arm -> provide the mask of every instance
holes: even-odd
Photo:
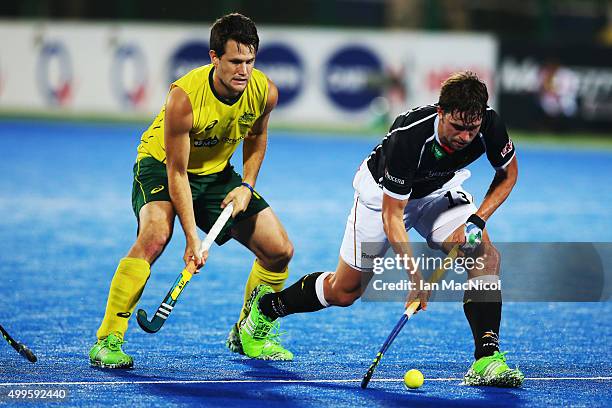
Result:
[[[258,174],[265,155],[267,144],[267,130],[270,114],[276,105],[278,100],[278,91],[275,85],[268,79],[269,88],[266,105],[262,114],[255,122],[243,142],[243,181],[253,187],[255,186]],[[223,201],[222,206],[223,208],[231,202],[234,202],[234,210],[232,216],[235,216],[246,209],[252,197],[251,191],[246,186],[240,186],[231,191]]]
[[[499,207],[507,198],[512,190],[517,180],[518,174],[518,166],[516,156],[511,161],[505,168],[497,170],[490,186],[481,205],[476,213],[481,218],[486,221]]]
[[[190,142],[189,133],[192,127],[193,116],[190,102],[186,93],[180,87],[174,87],[170,92],[167,100],[164,119],[164,137],[167,159],[167,170],[169,191],[175,211],[179,217],[186,239],[186,246],[184,258],[187,264],[193,257],[197,268],[202,266],[203,262],[198,253],[200,242],[197,232],[190,185],[188,178],[187,169],[190,151]]]
[[[265,109],[263,113],[254,124],[245,138],[243,144],[243,181],[254,187],[257,179],[258,173],[264,158],[267,145],[267,130],[270,114],[276,105],[278,100],[278,91],[276,86],[270,81],[268,81],[269,85],[268,97]]]
[[[506,199],[512,190],[517,180],[518,170],[515,147],[507,132],[504,122],[495,111],[491,109],[486,112],[486,126],[481,128],[485,145],[487,158],[491,165],[497,170],[482,203],[476,213],[470,216],[464,225],[459,227],[447,240],[447,244],[460,244],[462,250],[473,251],[480,245],[484,236],[485,223]]]
[[[413,259],[413,253],[409,242],[409,238],[403,220],[404,209],[408,202],[408,199],[404,200],[398,200],[386,194],[383,195],[382,211],[383,227],[388,240],[394,249],[394,252],[402,258]],[[413,301],[418,298],[421,302],[421,307],[424,311],[427,306],[427,301],[430,294],[426,291],[420,291],[418,286],[423,279],[419,270],[415,268],[411,270],[410,267],[408,271],[410,280],[416,285],[417,290],[411,290],[408,300],[406,303],[406,307]]]
[[[518,174],[518,166],[516,156],[505,167],[497,170],[489,188],[481,205],[475,214],[486,222],[491,216],[507,198],[512,190],[517,180]],[[475,250],[482,240],[482,229],[468,221],[456,229],[447,240],[448,245],[461,244],[463,249],[470,250]],[[478,239],[473,243],[468,243],[468,236],[472,235],[478,235]]]
[[[492,166],[496,169],[496,173],[491,183],[483,201],[476,214],[485,221],[489,218],[506,199],[512,190],[516,182],[518,174],[518,168],[515,147],[507,132],[505,124],[500,116],[492,109],[487,115],[487,127],[480,130],[483,131],[487,158]]]
[[[409,243],[408,233],[405,228],[403,219],[404,209],[407,204],[408,200],[398,200],[386,194],[383,194],[382,209],[382,218],[384,231],[395,252],[401,256],[405,254],[412,257],[412,252]]]

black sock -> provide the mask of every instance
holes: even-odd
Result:
[[[493,355],[495,351],[499,351],[499,342],[498,338],[501,319],[501,311],[502,307],[501,290],[466,290],[464,294],[464,312],[472,330],[475,346],[474,356],[476,360],[482,357]]]
[[[260,299],[259,308],[262,313],[273,320],[295,313],[314,312],[326,308],[319,301],[316,292],[316,279],[324,272],[317,272],[305,276],[289,287],[279,292],[267,294]]]

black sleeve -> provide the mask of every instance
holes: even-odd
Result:
[[[392,133],[382,147],[384,151],[385,165],[382,184],[384,192],[391,197],[402,200],[408,199],[411,193],[414,176],[416,172],[423,144],[417,137],[408,130],[400,130]]]
[[[487,116],[487,124],[486,128],[481,130],[483,134],[486,150],[487,157],[492,166],[496,169],[500,169],[505,167],[511,161],[515,154],[515,149],[512,141],[507,132],[505,124],[501,118],[493,109],[489,109],[486,114]]]

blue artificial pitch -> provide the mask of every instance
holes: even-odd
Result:
[[[142,128],[137,126],[4,121],[0,122],[0,243],[1,325],[36,353],[40,361],[31,365],[7,346],[0,345],[0,403],[18,404],[6,395],[12,390],[43,389],[67,389],[69,405],[174,406],[186,404],[236,406],[520,406],[610,406],[612,402],[612,364],[609,357],[612,334],[612,303],[505,303],[501,333],[502,349],[508,351],[511,365],[518,364],[528,378],[521,390],[463,387],[459,383],[472,358],[472,338],[460,304],[434,303],[407,324],[380,364],[367,391],[359,388],[360,379],[402,312],[403,304],[358,302],[348,309],[328,309],[313,315],[297,315],[283,319],[284,342],[297,356],[293,363],[252,361],[231,353],[224,348],[225,337],[240,310],[243,286],[254,256],[235,242],[212,248],[208,265],[190,283],[165,326],[155,335],[143,333],[132,318],[125,348],[135,358],[134,370],[105,371],[89,367],[87,355],[104,312],[107,291],[118,260],[127,252],[137,232],[130,201],[133,159]],[[272,131],[269,147],[257,186],[283,222],[296,248],[288,284],[310,271],[333,270],[353,195],[351,184],[354,171],[378,140],[331,136],[326,138]],[[612,152],[528,147],[519,145],[520,180],[513,194],[486,226],[495,241],[612,241],[612,189],[608,178],[612,172]],[[153,312],[180,270],[184,239],[178,223],[173,240],[155,266],[139,306]],[[465,185],[480,202],[494,173],[484,158],[471,167],[473,176]],[[421,369],[427,380],[419,390],[405,391],[400,379],[409,368]]]

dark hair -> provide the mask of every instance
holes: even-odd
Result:
[[[443,82],[440,92],[438,106],[446,113],[457,115],[460,119],[466,123],[472,123],[483,117],[487,106],[488,96],[487,88],[484,82],[480,80],[476,74],[469,71],[455,73]]]
[[[259,44],[259,39],[256,27],[252,20],[242,14],[236,13],[231,13],[216,20],[211,29],[210,40],[210,49],[215,51],[219,58],[225,53],[225,47],[228,40],[232,39],[237,42],[251,47],[256,54]]]

